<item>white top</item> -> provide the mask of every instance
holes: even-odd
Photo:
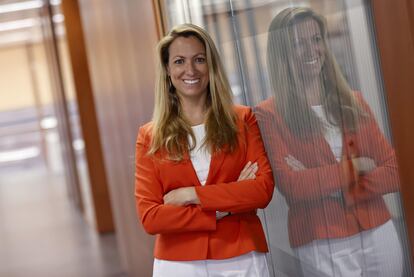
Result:
[[[190,158],[197,176],[202,186],[204,186],[207,180],[211,161],[211,155],[207,148],[203,145],[202,145],[205,139],[206,134],[205,129],[205,124],[199,124],[201,125],[192,126],[192,129],[195,136],[196,141],[196,145],[194,149],[190,153]],[[216,211],[216,219],[220,219],[228,215],[228,212],[224,212]],[[191,140],[191,136],[189,136],[189,140]]]
[[[192,126],[192,129],[195,136],[196,142],[196,147],[190,152],[190,156],[193,166],[201,185],[205,185],[208,175],[211,159],[211,155],[209,151],[203,144],[206,135],[205,126],[204,124],[199,124],[201,125]],[[188,138],[191,140],[191,137]]]
[[[342,155],[343,139],[341,129],[337,126],[331,124],[327,119],[322,105],[315,106],[311,106],[313,110],[319,118],[324,126],[324,135],[325,139],[329,145],[335,157],[338,162],[342,159]],[[343,199],[342,191],[338,190],[329,195],[332,197]]]
[[[341,129],[337,126],[331,124],[327,119],[322,105],[318,105],[316,106],[312,106],[313,111],[314,111],[321,121],[324,126],[324,131],[325,129],[324,135],[325,139],[329,145],[337,161],[340,161],[342,157],[343,138]]]

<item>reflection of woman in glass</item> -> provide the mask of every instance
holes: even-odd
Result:
[[[194,25],[184,24],[176,27],[158,43],[157,53],[159,61],[153,121],[140,128],[136,146],[136,200],[138,213],[145,229],[148,233],[157,235],[155,247],[154,276],[178,276],[183,277],[206,276],[247,276],[264,277],[269,276],[266,260],[267,244],[261,224],[255,210],[266,206],[270,201],[274,189],[271,168],[266,155],[255,117],[250,108],[233,105],[231,91],[216,49],[212,40],[204,30]]]
[[[400,276],[402,271],[402,255],[397,233],[382,196],[398,190],[399,183],[396,162],[393,150],[383,136],[369,108],[359,93],[351,91],[326,44],[326,25],[324,19],[308,8],[288,8],[276,16],[270,25],[268,39],[268,58],[270,77],[275,97],[267,100],[257,107],[257,116],[277,181],[278,188],[284,196],[289,206],[288,224],[290,243],[301,262],[304,276],[379,276]]]

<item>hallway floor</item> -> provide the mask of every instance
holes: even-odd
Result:
[[[65,277],[126,276],[122,271],[114,233],[100,236],[87,223],[80,214],[68,200],[63,176],[49,175],[46,170],[29,169],[9,170],[1,169],[0,174],[0,276],[10,277],[19,276]]]

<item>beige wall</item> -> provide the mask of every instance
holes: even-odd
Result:
[[[52,98],[48,67],[44,48],[42,43],[37,43],[30,46],[22,44],[16,45],[12,47],[0,48],[0,90],[1,92],[0,111],[12,110],[29,107],[35,104],[33,84],[29,66],[28,51],[32,50],[33,56],[33,64],[35,71],[35,77],[37,81],[40,100],[42,104],[52,104]],[[61,58],[63,59],[65,86],[66,91],[69,101],[72,100],[74,95],[70,72],[67,67],[69,66],[67,48],[65,44],[61,41],[59,47],[62,52]]]
[[[18,47],[20,48],[8,48],[0,50],[0,62],[1,66],[0,79],[0,89],[1,93],[0,110],[1,111],[18,108],[29,106],[33,104],[34,100],[32,92],[31,82],[26,55],[24,48]]]

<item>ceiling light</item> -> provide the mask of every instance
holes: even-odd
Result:
[[[31,1],[27,1],[0,5],[0,14],[10,13],[15,12],[29,10],[41,8],[43,5],[43,1],[39,0],[33,0]],[[50,0],[50,4],[54,6],[57,6],[61,4],[61,0]]]
[[[43,6],[43,2],[39,0],[36,0],[32,1],[28,1],[15,3],[0,5],[0,14],[15,12],[20,11],[35,9],[40,8]]]
[[[38,24],[38,20],[36,19],[24,19],[22,20],[11,21],[5,22],[0,24],[0,32],[6,31],[10,31],[20,29],[28,28],[36,26]]]

